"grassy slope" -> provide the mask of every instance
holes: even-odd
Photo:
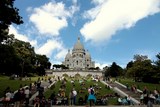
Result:
[[[85,95],[88,95],[88,89],[90,85],[94,85],[98,84],[99,87],[101,87],[101,89],[94,90],[99,92],[98,93],[96,97],[99,98],[104,95],[109,94],[114,94],[114,93],[113,91],[106,88],[105,89],[105,85],[100,82],[95,82],[90,79],[87,79],[85,82],[85,86],[81,86],[80,85],[79,81],[77,80],[81,79],[77,77],[75,81],[75,86],[72,85],[70,81],[72,80],[69,78],[67,78],[68,82],[67,80],[66,87],[67,85],[66,90],[66,96],[69,96],[69,92],[70,92],[72,88],[76,88],[74,89],[78,92],[77,97],[77,101],[78,99],[81,95],[84,99]],[[60,87],[61,83],[59,80],[55,85],[54,88],[52,86],[45,94],[46,98],[49,98],[52,92],[55,92],[57,96],[58,91]],[[115,98],[109,98],[109,104],[113,105],[117,104],[117,99]],[[84,88],[84,87],[87,89],[83,90],[83,93],[80,93],[79,91],[82,87]]]
[[[139,88],[141,90],[143,90],[145,86],[151,91],[154,91],[152,90],[156,89],[160,90],[160,84],[155,84],[147,83],[139,82],[135,82],[131,79],[120,79],[120,82],[125,85],[126,85],[127,82],[129,86],[136,85],[138,89]]]
[[[25,81],[17,80],[10,80],[9,77],[5,76],[1,76],[0,79],[0,96],[1,98],[4,94],[4,90],[8,87],[10,87],[11,91],[14,91],[20,88],[20,84],[21,85],[23,86],[28,85],[34,81],[28,81],[30,80]]]

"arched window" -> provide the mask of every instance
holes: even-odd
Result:
[[[77,60],[77,64],[78,66],[78,62]]]

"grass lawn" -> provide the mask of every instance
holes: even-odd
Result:
[[[11,91],[15,91],[19,89],[21,84],[22,88],[23,86],[28,85],[31,83],[32,83],[38,80],[39,77],[42,81],[42,77],[43,79],[47,79],[50,77],[35,76],[37,77],[31,77],[31,80],[17,80],[19,79],[15,80],[11,80],[10,77],[6,76],[4,76],[0,75],[0,98],[3,97],[4,94],[4,90],[8,87],[10,87]]]
[[[65,93],[65,94],[67,98],[69,96],[69,92],[74,88],[76,89],[74,90],[76,90],[78,94],[77,95],[77,101],[79,97],[82,96],[84,100],[86,94],[87,96],[88,94],[88,87],[89,89],[90,85],[94,85],[94,86],[98,85],[97,86],[102,88],[98,89],[95,89],[95,93],[97,93],[96,96],[97,100],[98,98],[102,98],[100,97],[106,95],[110,94],[114,95],[114,92],[111,90],[105,87],[105,85],[100,82],[96,82],[88,78],[89,79],[86,79],[84,83],[86,84],[82,86],[81,86],[79,82],[79,80],[83,79],[80,77],[75,77],[74,82],[75,86],[73,86],[71,82],[70,83],[71,79],[72,78],[67,78]],[[48,90],[45,93],[45,97],[48,98],[49,98],[52,93],[55,92],[56,96],[57,95],[60,88],[62,82],[60,81],[57,82],[57,83]],[[117,98],[108,98],[108,104],[111,105],[117,105]]]
[[[35,81],[30,80],[32,81],[28,80],[24,81],[25,80],[21,81],[23,80],[12,80],[8,79],[11,77],[4,76],[0,76],[0,98],[3,97],[4,93],[4,90],[8,87],[10,87],[11,91],[15,91],[20,88],[20,85],[25,86],[25,85],[29,85],[31,83]]]
[[[152,90],[156,89],[160,90],[160,84],[144,83],[145,82],[134,82],[133,79],[120,79],[120,83],[124,84],[125,85],[128,83],[129,86],[136,85],[138,89],[142,90],[142,92],[145,86],[148,88],[146,89],[149,89],[150,91],[154,91]]]

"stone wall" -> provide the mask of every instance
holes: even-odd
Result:
[[[67,74],[69,76],[76,76],[74,75],[78,74],[82,76],[85,76],[90,75],[97,76],[95,75],[102,77],[102,71],[91,71],[87,70],[89,71],[85,71],[81,70],[82,71],[78,70],[80,71],[74,70],[46,70],[46,75],[51,76],[64,76],[62,75]]]

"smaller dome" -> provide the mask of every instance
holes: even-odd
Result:
[[[88,51],[87,49],[85,57],[88,59],[89,58],[90,60],[91,57],[89,52]]]
[[[66,56],[66,60],[67,59],[71,58],[70,50],[68,50],[68,52]]]

